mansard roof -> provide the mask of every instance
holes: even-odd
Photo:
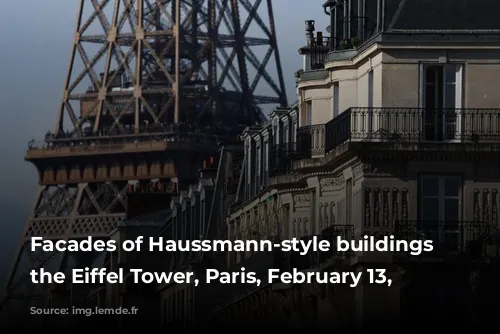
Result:
[[[179,195],[172,198],[170,205],[171,210],[175,212],[176,205],[180,205],[184,207],[185,202],[192,199],[195,193],[201,193],[205,190],[213,188],[215,183],[213,179],[206,179],[204,178],[199,180],[198,184],[191,184],[187,190],[181,191]]]
[[[385,20],[387,32],[395,32],[405,30],[417,32],[436,31],[473,31],[500,30],[500,21],[497,16],[500,11],[500,1],[496,0],[385,0]],[[344,0],[327,0],[322,7],[331,7],[338,3],[342,3]]]
[[[419,30],[424,31],[429,30],[433,31],[438,30],[500,30],[500,22],[498,15],[500,12],[500,1],[496,0],[396,0],[388,1],[389,2],[400,2],[400,7],[395,9],[392,19],[392,26],[389,26],[389,31],[394,30]]]

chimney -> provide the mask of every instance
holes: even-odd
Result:
[[[314,39],[315,25],[314,27],[315,21],[313,20],[307,20],[309,21],[305,21],[305,27],[307,39],[307,45],[312,45],[314,41]]]

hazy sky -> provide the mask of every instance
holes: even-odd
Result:
[[[58,106],[61,100],[63,82],[66,72],[72,40],[78,0],[34,0],[12,1],[0,0],[0,150],[2,159],[0,170],[0,185],[4,188],[0,192],[0,209],[3,217],[0,238],[0,269],[6,261],[10,263],[28,214],[33,205],[37,180],[35,168],[23,160],[28,142],[32,139],[42,139],[45,133],[54,127]],[[325,30],[328,20],[322,9],[323,0],[273,0],[279,46],[289,102],[296,101],[295,91],[294,72],[301,67],[301,59],[296,50],[305,43],[304,20],[314,19],[318,30]]]

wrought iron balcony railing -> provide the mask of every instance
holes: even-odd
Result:
[[[269,153],[269,164],[270,176],[285,175],[291,173],[293,169],[293,162],[298,156],[296,143],[289,143],[285,144],[276,145],[272,146]]]
[[[325,61],[327,57],[327,54],[330,50],[330,37],[317,36],[320,38],[317,38],[311,43],[310,48],[311,48],[310,53],[311,69],[315,70],[316,69],[323,69]]]
[[[297,151],[299,155],[306,157],[310,157],[317,156],[325,154],[325,126],[322,124],[318,125],[315,125],[300,127],[297,132]]]
[[[414,108],[350,108],[325,124],[303,128],[298,132],[297,145],[300,154],[311,157],[323,149],[325,154],[335,149],[346,142],[369,142],[432,143],[440,142],[463,143],[500,142],[500,109],[436,109]]]
[[[472,258],[478,258],[488,256],[498,256],[499,235],[497,230],[488,224],[481,222],[453,221],[434,222],[426,221],[397,221],[395,225],[395,237],[400,240],[405,240],[409,242],[413,240],[431,240],[433,243],[433,252],[422,253],[422,256],[441,257],[452,255],[463,255]]]

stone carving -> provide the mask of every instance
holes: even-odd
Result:
[[[352,168],[353,178],[354,181],[357,180],[362,177],[364,169],[364,165],[363,164],[359,164]]]
[[[341,189],[344,185],[345,183],[345,179],[343,175],[335,178],[323,178],[319,180],[321,192],[328,192],[337,190]]]
[[[294,207],[297,208],[306,208],[310,207],[311,194],[309,193],[304,193],[302,194],[295,194],[293,197]]]

